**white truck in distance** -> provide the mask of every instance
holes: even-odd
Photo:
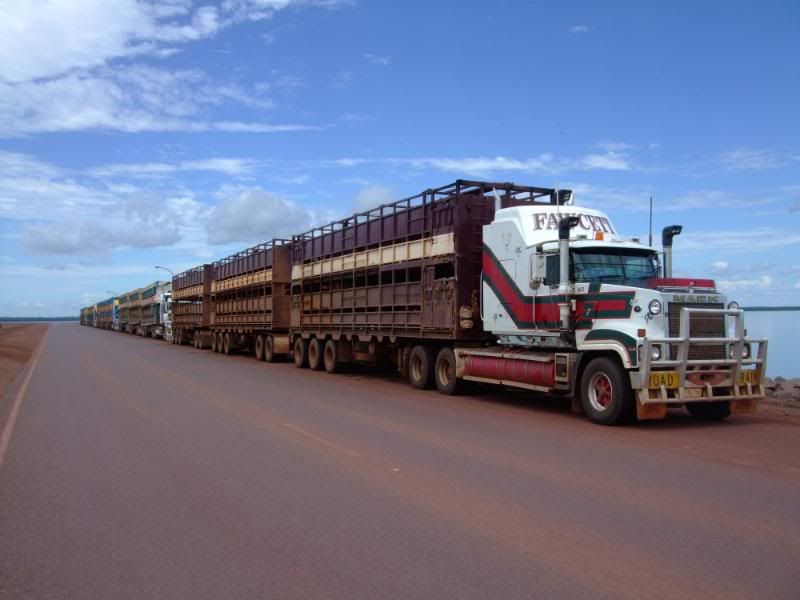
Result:
[[[767,342],[747,338],[741,309],[717,291],[713,280],[671,277],[671,239],[681,231],[677,225],[663,231],[664,269],[662,273],[658,252],[634,239],[624,240],[605,213],[571,205],[571,193],[562,190],[557,204],[536,204],[503,208],[498,195],[494,220],[483,228],[482,320],[484,329],[497,336],[498,345],[480,348],[455,348],[452,361],[436,360],[437,387],[445,392],[460,379],[496,383],[546,392],[566,393],[573,397],[573,410],[583,410],[595,423],[614,424],[631,418],[652,419],[664,418],[668,405],[683,405],[697,418],[722,419],[733,413],[752,413],[758,400],[763,399]]]

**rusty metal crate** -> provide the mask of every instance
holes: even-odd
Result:
[[[459,180],[452,184],[424,192],[311,230],[292,239],[292,330],[302,332],[320,330],[408,337],[481,340],[490,338],[481,330],[479,292],[482,263],[482,227],[493,220],[495,208],[495,190],[505,207],[535,203],[557,204],[557,190],[511,184]]]
[[[289,240],[276,239],[232,255],[214,263],[211,290],[211,309],[210,322],[213,327],[230,327],[260,329],[283,332],[289,328],[290,304],[291,253]]]

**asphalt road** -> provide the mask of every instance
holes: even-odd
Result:
[[[721,424],[700,424],[676,413],[666,421],[625,428],[593,426],[557,402],[508,393],[452,398],[414,390],[397,378],[366,373],[335,376],[212,353],[66,323],[51,326],[26,391],[0,472],[0,597],[57,599],[230,598],[574,598],[579,597],[800,598],[800,427],[760,417],[738,417]]]

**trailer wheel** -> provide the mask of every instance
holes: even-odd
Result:
[[[315,337],[310,342],[308,348],[308,361],[309,367],[313,370],[318,371],[324,369],[323,354],[323,346],[319,339]]]
[[[255,359],[258,361],[262,361],[264,358],[264,336],[259,334],[255,338],[254,351]]]
[[[216,332],[211,331],[211,351],[216,354],[219,350],[218,349],[218,338]]]
[[[694,418],[709,421],[721,421],[730,416],[730,403],[726,401],[719,401],[715,402],[687,402],[685,405],[688,411]]]
[[[598,424],[611,425],[619,424],[632,419],[634,412],[634,399],[630,384],[625,372],[615,361],[607,357],[598,357],[589,362],[581,378],[581,399],[583,408],[586,414],[591,421]]]
[[[298,336],[295,341],[293,347],[293,355],[295,366],[299,368],[304,368],[308,367],[308,341]]]
[[[436,359],[434,372],[435,376],[435,383],[439,392],[446,395],[457,395],[463,390],[463,381],[456,377],[456,358],[453,349],[444,346],[439,352]]]
[[[338,343],[332,339],[330,339],[325,343],[323,359],[325,371],[329,373],[335,373],[339,371],[338,348]]]
[[[412,350],[409,357],[408,374],[411,385],[417,389],[431,389],[434,385],[434,375],[435,357],[433,349],[425,345],[417,345]]]
[[[274,341],[271,335],[265,335],[264,338],[264,361],[271,363],[275,362],[277,358],[274,351]]]
[[[229,332],[225,332],[223,336],[223,342],[222,346],[224,354],[229,355],[231,354],[231,337]]]

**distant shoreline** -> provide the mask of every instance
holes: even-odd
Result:
[[[51,322],[55,321],[58,322],[79,321],[79,317],[9,317],[0,317],[0,323],[29,322]]]

